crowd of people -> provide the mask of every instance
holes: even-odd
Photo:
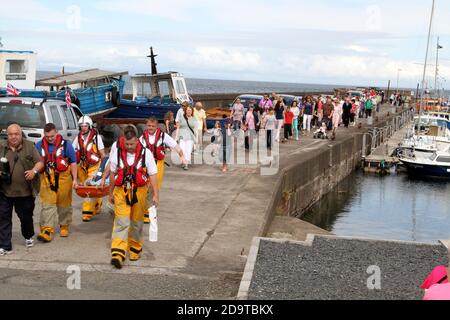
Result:
[[[230,119],[234,131],[242,130],[248,140],[248,148],[252,148],[252,142],[259,132],[264,130],[266,134],[267,148],[271,148],[273,139],[278,142],[285,143],[291,140],[299,141],[301,135],[308,136],[317,132],[313,130],[321,130],[325,127],[327,131],[332,131],[332,137],[335,137],[336,131],[341,125],[346,128],[356,125],[358,119],[372,117],[375,112],[379,112],[379,108],[382,102],[382,93],[371,90],[364,93],[360,96],[307,96],[298,100],[294,100],[289,105],[282,96],[272,92],[272,96],[265,95],[258,105],[255,100],[250,100],[246,109],[238,98],[231,109]]]

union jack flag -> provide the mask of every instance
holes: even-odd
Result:
[[[7,94],[10,95],[15,96],[19,96],[21,92],[21,91],[14,87],[11,83],[7,83]]]
[[[71,108],[72,107],[71,104],[72,103],[69,89],[67,87],[66,89],[65,96],[65,100],[68,108]]]

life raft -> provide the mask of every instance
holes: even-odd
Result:
[[[76,192],[79,197],[84,198],[102,198],[108,196],[110,188],[109,185],[106,185],[102,187],[94,186],[79,186],[76,188]]]

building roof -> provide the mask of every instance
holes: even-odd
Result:
[[[34,52],[33,51],[29,51],[13,50],[1,50],[0,48],[0,53],[23,53],[34,54]]]
[[[107,78],[111,78],[128,74],[128,72],[116,72],[106,71],[98,69],[90,69],[83,71],[50,77],[36,81],[36,86],[60,86],[76,84],[82,83],[88,81],[93,81],[102,79]]]

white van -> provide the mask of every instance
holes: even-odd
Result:
[[[47,100],[35,98],[11,97],[2,97],[0,100],[0,129],[2,138],[6,138],[6,129],[9,123],[15,122],[21,125],[26,139],[35,142],[42,140],[44,136],[44,126],[48,123],[54,123],[59,133],[67,140],[73,141],[78,134],[78,120],[82,115],[81,111],[76,105],[72,104],[72,108],[68,108],[64,100]]]

